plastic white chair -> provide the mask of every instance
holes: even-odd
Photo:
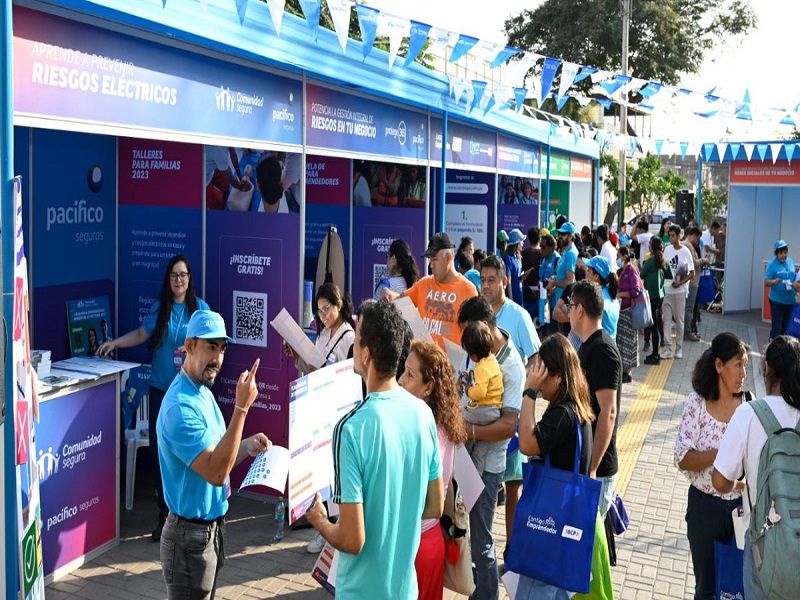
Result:
[[[149,436],[149,395],[144,394],[137,412],[135,428],[125,430],[126,452],[126,510],[132,510],[133,506],[137,451],[141,448],[149,447],[150,443]]]

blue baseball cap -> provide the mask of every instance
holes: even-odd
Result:
[[[573,223],[569,222],[565,222],[557,231],[560,233],[572,234],[573,236],[576,232],[576,229]]]
[[[776,252],[781,249],[784,248],[788,248],[788,246],[787,242],[782,239],[781,239],[774,243],[774,249]]]
[[[235,343],[235,340],[229,337],[226,332],[224,318],[219,314],[209,310],[197,310],[192,314],[187,327],[187,338],[214,339],[224,339],[229,343]]]
[[[608,261],[605,257],[599,256],[595,256],[584,263],[589,267],[593,269],[602,279],[607,279],[610,274],[610,265]]]
[[[509,245],[513,245],[521,243],[525,240],[525,236],[518,228],[514,228],[509,232],[508,237],[508,241]]]

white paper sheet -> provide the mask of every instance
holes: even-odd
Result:
[[[325,364],[326,358],[315,346],[284,307],[271,322],[272,327],[276,330],[292,349],[309,365],[320,367]]]
[[[520,576],[516,573],[508,571],[500,578],[505,586],[508,593],[509,598],[515,598],[518,586]]]
[[[334,549],[333,559],[331,560],[331,564],[330,569],[328,575],[328,581],[335,589],[338,570],[339,555],[339,551]]]
[[[287,448],[273,445],[269,450],[258,455],[253,462],[239,489],[251,486],[258,485],[269,487],[281,493],[285,490],[289,470],[290,454]]]
[[[464,364],[466,356],[466,351],[462,348],[446,338],[441,338],[443,339],[448,359],[455,372],[458,373],[460,368]]]
[[[467,512],[470,511],[482,492],[485,486],[466,449],[462,446],[456,451],[455,468],[455,479],[457,480]]]
[[[121,361],[97,357],[74,357],[52,363],[51,370],[65,371],[72,374],[76,379],[83,380],[101,377],[105,375],[113,374],[141,366],[140,363]],[[81,377],[75,374],[81,374],[86,377]],[[55,375],[65,375],[60,372]]]
[[[416,307],[413,303],[410,298],[404,297],[400,297],[393,301],[395,305],[401,312],[405,321],[409,324],[414,335],[414,339],[420,339],[429,342],[434,342],[427,328],[423,322]]]

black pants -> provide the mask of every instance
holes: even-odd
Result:
[[[726,500],[702,492],[693,486],[689,487],[686,518],[687,526],[687,537],[689,542],[695,578],[695,600],[714,600],[716,596],[716,586],[714,552],[714,540],[730,541],[734,534],[731,512],[740,504],[741,500]]]
[[[166,518],[169,512],[164,498],[163,485],[158,454],[158,440],[156,426],[158,416],[162,402],[166,392],[152,386],[149,387],[149,432],[151,468],[156,480],[157,500],[160,517]]]
[[[655,298],[651,297],[651,314],[654,324],[654,325],[646,330],[651,333],[652,343],[652,355],[657,356],[659,353],[659,344],[660,338],[659,333],[663,338],[663,324],[662,320],[661,309],[663,302],[663,298]]]

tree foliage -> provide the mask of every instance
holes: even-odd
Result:
[[[698,72],[706,54],[723,41],[742,36],[755,27],[757,20],[748,0],[632,0],[629,33],[629,72],[640,78],[656,80],[671,85],[677,84],[683,74]],[[622,35],[621,0],[546,0],[534,10],[526,10],[506,21],[505,26],[509,44],[523,49],[585,65],[616,71],[621,69],[621,43]]]
[[[701,195],[701,204],[702,218],[704,222],[708,223],[718,216],[727,214],[728,196],[728,188],[711,189],[710,182],[707,178],[704,178],[703,187]]]
[[[654,212],[660,203],[666,201],[670,206],[674,206],[675,202],[676,192],[689,186],[688,181],[684,178],[671,170],[663,171],[661,159],[655,155],[649,155],[627,164],[626,172],[626,205],[631,208],[634,214],[646,214]],[[606,193],[613,197],[618,194],[619,162],[615,155],[602,153],[600,159],[601,165],[605,171],[604,184]],[[617,207],[613,202],[605,221],[613,222]]]

